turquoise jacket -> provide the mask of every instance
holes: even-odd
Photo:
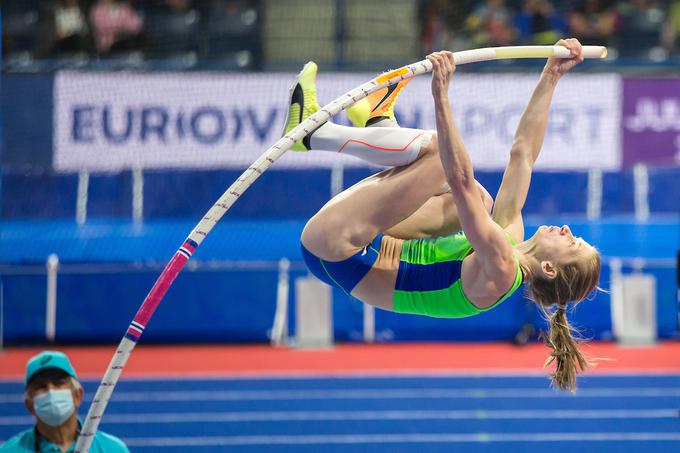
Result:
[[[36,432],[36,428],[30,428],[14,436],[6,441],[0,448],[0,453],[35,453]],[[128,449],[125,445],[119,438],[97,430],[90,448],[90,453],[129,453]],[[61,453],[61,449],[55,444],[46,439],[42,436],[39,436],[39,451],[42,453],[50,452]],[[75,448],[75,441],[66,452],[69,453],[74,452]]]

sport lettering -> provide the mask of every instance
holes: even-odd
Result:
[[[667,132],[671,131],[680,132],[680,99],[676,98],[663,98],[658,100],[653,98],[641,97],[637,102],[635,108],[635,115],[625,118],[625,127],[629,130],[635,132],[651,131],[656,132]]]

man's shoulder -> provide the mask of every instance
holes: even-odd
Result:
[[[121,439],[113,435],[100,431],[96,432],[93,444],[100,446],[104,452],[109,453],[129,453],[128,449]]]
[[[30,428],[26,430],[21,432],[7,440],[4,444],[0,445],[0,452],[13,453],[29,452],[33,452],[34,447],[33,428]]]

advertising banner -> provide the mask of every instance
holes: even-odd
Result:
[[[680,164],[680,79],[625,79],[623,87],[623,116],[622,120],[623,138],[623,166],[626,167],[638,163],[653,165],[675,165]]]
[[[132,168],[245,168],[280,137],[287,109],[288,88],[294,76],[286,74],[156,73],[94,73],[62,72],[56,75],[54,95],[54,168],[60,171],[109,171]],[[561,81],[554,98],[545,143],[536,167],[554,169],[617,168],[620,162],[620,78],[615,75],[585,75],[573,74]],[[505,166],[516,125],[538,79],[538,74],[514,75],[469,75],[460,70],[451,83],[452,110],[476,168],[501,169]],[[396,109],[397,118],[403,127],[435,129],[434,115],[429,76],[421,76],[411,82],[399,99]],[[358,159],[326,152],[295,153],[288,152],[275,167],[329,167],[341,162],[347,165],[366,165]],[[319,102],[323,104],[370,79],[372,74],[321,74],[318,81]],[[343,114],[332,121],[349,124]]]

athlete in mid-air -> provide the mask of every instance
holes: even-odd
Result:
[[[583,60],[581,44],[573,38],[557,42],[571,51],[570,59],[549,58],[517,128],[508,163],[490,216],[490,197],[475,180],[470,158],[452,116],[448,88],[456,67],[451,52],[436,52],[427,57],[433,66],[431,87],[435,108],[437,133],[397,127],[392,111],[397,95],[407,81],[373,94],[347,113],[356,125],[374,127],[350,128],[327,122],[295,145],[294,149],[302,151],[316,149],[347,153],[377,164],[393,167],[359,182],[330,200],[305,226],[301,239],[303,256],[311,272],[320,279],[369,304],[390,311],[448,318],[468,317],[492,309],[516,291],[524,282],[529,296],[550,316],[550,330],[546,342],[553,350],[546,364],[553,362],[557,365],[551,376],[554,386],[574,391],[577,371],[585,369],[589,363],[579,350],[566,317],[567,303],[583,301],[598,285],[601,259],[596,249],[581,238],[574,236],[568,226],[540,226],[534,235],[525,240],[522,213],[534,165],[543,143],[553,92],[560,78]],[[292,88],[286,133],[319,108],[316,99],[316,65],[308,62]]]

